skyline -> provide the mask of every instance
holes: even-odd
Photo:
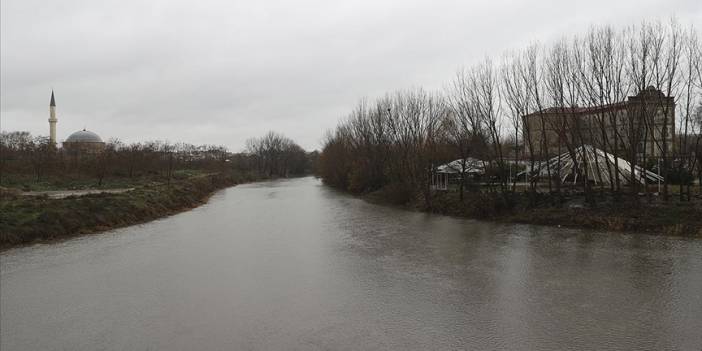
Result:
[[[528,6],[509,1],[470,6],[448,0],[437,4],[421,1],[402,4],[402,8],[391,2],[360,2],[338,5],[312,1],[293,5],[283,2],[248,3],[202,2],[194,4],[162,2],[149,3],[108,1],[101,4],[72,1],[46,5],[36,1],[7,1],[2,3],[1,60],[1,130],[6,131],[25,130],[37,135],[49,135],[48,106],[52,87],[56,94],[58,141],[84,127],[104,137],[130,142],[158,139],[196,144],[222,144],[235,152],[243,150],[245,140],[272,130],[283,133],[308,150],[318,149],[324,131],[332,128],[363,98],[373,99],[391,91],[421,87],[431,90],[443,88],[457,70],[488,57],[498,58],[506,51],[523,48],[533,42],[549,43],[566,35],[582,34],[591,26],[610,24],[620,28],[646,20],[666,20],[674,15],[683,26],[702,21],[702,6],[693,1],[609,3],[601,0],[578,6],[574,21],[573,7],[546,0]]]

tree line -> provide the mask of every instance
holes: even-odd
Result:
[[[34,136],[27,132],[1,132],[0,137],[0,184],[9,184],[12,180],[31,181],[53,180],[70,178],[79,179],[94,179],[98,185],[102,185],[104,178],[124,178],[157,177],[169,181],[173,178],[175,172],[181,170],[193,170],[211,172],[239,171],[254,174],[256,178],[267,177],[283,177],[311,172],[311,165],[315,160],[316,153],[308,153],[290,139],[282,135],[271,132],[260,138],[253,138],[247,142],[247,149],[241,153],[231,153],[222,145],[196,145],[185,143],[173,143],[166,141],[150,141],[131,143],[125,143],[117,139],[112,139],[105,143],[105,149],[99,152],[78,154],[67,152],[50,143],[49,138],[45,136]]]
[[[565,190],[558,169],[546,169],[547,177],[529,171],[544,165],[543,161],[562,153],[569,153],[575,157],[576,149],[597,140],[597,147],[614,156],[615,164],[620,158],[630,162],[631,171],[639,167],[664,175],[663,198],[669,199],[669,186],[674,183],[679,185],[680,199],[690,199],[693,175],[702,181],[702,53],[697,28],[685,28],[673,20],[669,22],[648,22],[618,30],[610,26],[594,26],[585,34],[561,39],[551,45],[533,44],[522,50],[506,53],[498,61],[488,58],[475,65],[459,70],[442,91],[430,92],[420,88],[389,93],[373,102],[363,99],[338,126],[326,134],[318,171],[326,183],[356,193],[368,192],[384,188],[400,189],[407,197],[419,195],[430,203],[432,174],[438,165],[456,159],[462,159],[462,171],[467,169],[466,158],[481,159],[486,175],[479,185],[490,191],[513,194],[517,186],[516,167],[526,164],[528,191],[560,194]],[[596,195],[648,192],[648,187],[622,178],[619,172],[608,169],[584,170],[575,168],[577,173],[610,172],[614,181],[596,186],[582,177],[575,186],[589,198]],[[642,106],[623,115],[614,108],[598,108],[622,104],[651,86],[674,99],[675,119],[666,98],[646,98]],[[575,113],[567,118],[548,118],[547,110],[566,114],[589,107],[591,112],[587,118]],[[463,171],[459,173],[459,193],[462,200],[465,187],[475,188]],[[657,152],[655,161],[645,145],[652,145]],[[557,152],[548,143],[548,139],[556,142]],[[525,123],[525,115],[532,115],[530,123]]]
[[[299,175],[307,173],[311,171],[316,153],[308,153],[291,139],[281,134],[271,131],[261,137],[251,138],[246,141],[245,151],[249,156],[252,167],[262,174],[269,176],[281,176],[286,177],[290,175]]]

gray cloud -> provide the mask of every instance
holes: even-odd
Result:
[[[35,134],[48,134],[48,100],[51,87],[56,90],[59,139],[84,126],[107,138],[114,137],[127,141],[151,139],[222,144],[239,151],[247,138],[272,129],[286,134],[308,149],[318,148],[323,131],[334,126],[361,97],[375,97],[391,90],[414,87],[441,88],[458,68],[489,56],[497,57],[506,50],[520,48],[535,40],[547,42],[563,35],[582,33],[592,24],[628,25],[642,20],[677,16],[682,23],[702,23],[702,6],[696,1],[625,1],[597,0],[578,3],[551,0],[533,1],[387,1],[369,0],[337,2],[316,0],[292,1],[80,1],[3,0],[1,4],[1,121],[3,130],[28,130]]]

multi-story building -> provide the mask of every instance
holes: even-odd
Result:
[[[575,148],[585,143],[611,152],[616,149],[618,154],[625,158],[630,158],[633,151],[640,160],[660,157],[664,150],[671,151],[674,145],[675,115],[675,98],[666,96],[659,90],[651,86],[622,102],[592,107],[551,107],[524,116],[524,137],[526,142],[532,145],[526,148],[526,154],[532,151],[535,156],[546,158],[568,151],[569,146]]]

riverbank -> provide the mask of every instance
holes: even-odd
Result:
[[[212,193],[218,190],[246,182],[257,180],[256,176],[231,173],[219,173],[194,176],[189,178],[173,180],[169,183],[151,183],[136,187],[131,191],[120,193],[102,193],[53,199],[46,196],[27,196],[15,195],[5,192],[0,200],[0,250],[32,243],[65,239],[82,234],[89,234],[146,222],[196,207],[206,201]]]
[[[530,200],[527,193],[504,194],[487,192],[466,192],[462,202],[457,192],[438,192],[433,195],[429,206],[423,198],[415,197],[405,201],[391,201],[398,198],[391,192],[381,190],[363,196],[366,200],[376,203],[390,205],[398,205],[407,209],[459,217],[502,222],[531,224],[610,231],[644,233],[654,235],[661,235],[695,237],[702,237],[702,205],[701,201],[679,202],[674,199],[667,203],[659,199],[649,202],[644,197],[635,200],[624,198],[617,202],[610,200],[601,200],[594,205],[587,205],[583,196],[565,196],[560,201],[554,196],[540,194]]]

